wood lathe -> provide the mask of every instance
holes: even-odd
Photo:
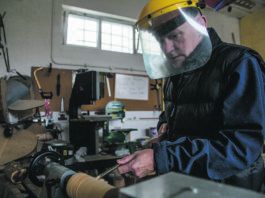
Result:
[[[119,189],[112,186],[103,180],[91,176],[84,173],[78,173],[64,166],[64,162],[60,154],[55,152],[49,151],[50,152],[39,153],[32,161],[29,168],[29,177],[32,182],[36,185],[41,187],[42,185],[42,190],[41,194],[42,198],[47,197],[47,198],[58,197],[62,198],[66,197],[77,198],[86,198],[88,197],[99,198],[118,197]]]

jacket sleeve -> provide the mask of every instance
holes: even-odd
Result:
[[[161,142],[153,144],[155,166],[158,174],[162,174],[171,171],[176,171],[191,175],[204,176],[211,179],[219,180],[227,178],[238,173],[248,167],[260,156],[264,141],[265,108],[264,83],[264,75],[261,70],[259,65],[257,59],[247,53],[241,60],[235,60],[233,65],[237,65],[226,74],[224,94],[222,115],[223,117],[223,125],[214,139],[191,139],[188,137],[182,137],[173,142]]]
[[[167,122],[165,112],[164,111],[160,113],[162,114],[159,115],[159,120],[157,124],[157,131],[159,131],[159,129],[162,124]]]

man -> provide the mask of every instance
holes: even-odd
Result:
[[[154,171],[159,175],[170,171],[174,171],[194,176],[250,189],[261,192],[264,180],[264,167],[261,153],[264,143],[265,105],[264,78],[265,64],[259,54],[252,49],[222,42],[213,28],[206,29],[206,17],[201,15],[197,6],[202,4],[197,1],[183,1],[179,0],[167,1],[151,0],[143,10],[137,23],[142,44],[144,60],[148,75],[152,78],[165,78],[164,92],[165,110],[160,116],[158,126],[159,131],[167,130],[157,140],[153,141],[152,147],[135,153],[117,161],[122,165],[118,168],[121,174],[130,172],[140,178],[144,177]],[[156,42],[162,51],[145,48],[148,36],[153,38],[152,43]]]

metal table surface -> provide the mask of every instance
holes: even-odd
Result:
[[[218,198],[233,198],[237,197],[244,198],[264,198],[265,194],[257,193],[253,191],[248,190],[214,182],[209,180],[201,179],[173,172],[171,172],[155,178],[127,187],[120,189],[120,198],[141,198],[145,197],[160,198]]]

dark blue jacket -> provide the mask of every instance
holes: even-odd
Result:
[[[213,29],[209,28],[209,33],[213,47],[212,55],[207,64],[200,68],[193,71],[170,77],[165,80],[164,91],[165,111],[161,114],[158,127],[165,121],[168,125],[167,135],[169,141],[153,143],[155,166],[158,175],[171,171],[176,171],[186,174],[243,187],[259,191],[263,182],[264,174],[263,160],[261,154],[264,142],[265,108],[265,94],[264,87],[265,77],[264,73],[265,69],[265,65],[259,54],[253,50],[242,46],[222,42],[219,37]],[[200,51],[199,47],[195,50]]]

